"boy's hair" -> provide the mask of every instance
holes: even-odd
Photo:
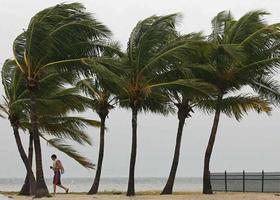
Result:
[[[56,159],[57,157],[54,153],[51,157],[52,159]]]

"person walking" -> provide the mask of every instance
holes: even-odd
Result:
[[[53,184],[53,191],[55,196],[56,194],[56,186],[58,186],[65,190],[66,194],[67,193],[69,192],[69,188],[67,188],[61,184],[61,173],[62,175],[64,173],[64,169],[62,164],[60,160],[58,160],[56,155],[54,153],[51,157],[51,158],[53,161],[53,166],[49,167],[54,171]]]

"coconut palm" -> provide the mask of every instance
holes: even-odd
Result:
[[[262,91],[264,93],[270,91],[265,86],[267,79],[280,64],[279,53],[279,24],[268,25],[263,21],[263,16],[268,14],[263,11],[253,11],[246,14],[236,21],[229,12],[224,11],[218,14],[212,21],[212,32],[209,37],[211,48],[208,53],[206,64],[192,69],[197,77],[203,78],[207,82],[213,84],[217,88],[218,92],[214,100],[207,100],[198,105],[203,109],[214,112],[214,119],[208,144],[206,149],[204,162],[203,185],[203,193],[210,194],[212,193],[210,178],[210,160],[212,153],[219,122],[220,114],[224,113],[230,117],[234,116],[239,121],[249,110],[253,110],[259,112],[263,111],[269,113],[270,109],[268,101],[257,95],[239,93],[243,86],[250,86],[258,92]]]
[[[38,99],[39,104],[38,109],[38,117],[40,136],[43,137],[43,134],[54,136],[59,139],[59,146],[54,144],[53,139],[47,142],[62,151],[74,159],[82,165],[88,168],[93,168],[93,166],[89,160],[82,156],[69,145],[63,147],[61,139],[71,139],[81,144],[91,144],[90,139],[81,129],[88,125],[93,126],[99,126],[99,122],[79,117],[71,117],[66,115],[69,110],[78,111],[85,111],[85,98],[74,93],[76,90],[70,89],[72,88],[64,89],[62,86],[63,75],[55,73],[53,75],[40,81],[40,85],[44,92],[40,92]],[[30,101],[27,97],[28,92],[25,87],[26,81],[19,71],[15,66],[15,62],[12,60],[6,60],[3,66],[1,74],[5,93],[4,102],[1,106],[1,108],[7,115],[13,128],[15,137],[19,152],[27,170],[27,177],[20,193],[26,195],[31,195],[34,193],[35,179],[31,168],[32,164],[33,150],[33,134],[30,132],[29,148],[28,159],[21,142],[19,133],[19,129],[26,130],[30,130],[31,126],[30,126],[28,110]]]
[[[12,127],[18,150],[20,154],[21,158],[24,163],[27,173],[25,182],[28,184],[25,189],[20,193],[24,194],[33,195],[35,192],[35,177],[33,173],[31,164],[32,158],[32,150],[30,149],[28,156],[28,158],[26,154],[23,146],[21,140],[19,132],[20,124],[20,120],[26,117],[26,112],[22,112],[23,108],[22,104],[19,103],[19,96],[23,94],[24,88],[25,83],[26,85],[25,79],[21,75],[19,71],[15,67],[15,62],[12,60],[6,60],[2,68],[1,75],[2,83],[4,87],[5,96],[4,98],[5,102],[1,106],[1,110],[8,116],[10,123]],[[29,147],[31,148],[33,144],[31,133],[30,135],[30,143]],[[19,106],[13,106],[17,104]]]
[[[207,48],[208,44],[204,42],[204,38],[201,33],[193,33],[178,37],[178,41],[182,38],[187,42],[189,46],[196,50],[191,53],[187,54],[184,59],[174,65],[173,69],[157,78],[164,80],[169,81],[180,79],[188,80],[193,82],[193,88],[189,87],[185,88],[180,86],[171,87],[167,88],[166,94],[169,98],[171,102],[177,110],[178,126],[176,140],[176,142],[173,159],[170,172],[165,186],[161,194],[172,194],[175,179],[180,156],[181,141],[184,127],[186,119],[191,117],[197,104],[202,100],[216,93],[214,86],[210,84],[197,79],[193,75],[189,66],[201,65],[201,60],[203,60],[203,56],[201,54],[205,48]]]
[[[50,69],[55,70],[64,71],[71,70],[75,75],[79,71],[85,72],[84,66],[80,61],[82,57],[86,57],[90,54],[94,54],[94,50],[98,49],[98,45],[91,42],[110,36],[110,31],[102,24],[95,19],[88,13],[84,11],[84,7],[78,3],[71,4],[60,4],[56,6],[45,9],[36,14],[31,20],[27,29],[15,39],[13,47],[14,57],[18,68],[26,79],[29,93],[30,103],[30,116],[34,140],[36,167],[36,197],[47,196],[49,193],[45,183],[43,172],[41,155],[40,136],[38,129],[37,102],[37,95],[40,89],[39,83],[43,76],[47,76]]]
[[[32,183],[30,183],[28,175],[28,173],[27,173],[25,178],[24,183],[19,193],[19,195],[23,195],[27,196],[32,195],[31,188]],[[29,133],[29,140],[28,151],[27,155],[29,163],[32,169],[33,161],[33,155],[34,151],[33,144],[33,138],[32,133]],[[32,184],[35,186],[35,182]],[[35,177],[34,177],[34,181],[35,181]],[[34,176],[34,173],[33,175]]]
[[[114,108],[114,106],[117,102],[115,97],[110,93],[110,91],[103,87],[101,83],[99,83],[97,79],[91,79],[85,79],[77,83],[77,87],[81,89],[88,97],[92,99],[92,105],[91,109],[98,114],[99,117],[101,122],[100,131],[100,135],[99,152],[97,168],[93,184],[91,188],[88,193],[89,194],[96,194],[98,191],[99,184],[101,175],[102,167],[104,152],[105,127],[105,122],[110,110]]]
[[[117,87],[114,87],[114,83],[110,80],[109,82],[107,79],[102,79],[102,77],[98,77],[94,69],[92,69],[93,77],[91,78],[87,78],[76,83],[76,87],[80,89],[89,98],[90,104],[90,109],[97,113],[100,119],[101,123],[100,130],[100,134],[99,151],[97,169],[95,175],[94,181],[92,186],[88,193],[89,194],[96,194],[98,191],[101,174],[104,153],[105,133],[105,127],[106,119],[109,114],[110,110],[117,104],[117,100],[116,95],[113,95],[113,92],[118,93]],[[102,47],[99,52],[91,57],[101,57],[120,58],[118,57],[123,54],[120,50],[120,45],[116,42],[108,42],[104,41]]]

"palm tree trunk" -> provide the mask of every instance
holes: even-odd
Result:
[[[31,181],[30,182],[29,177],[27,172],[26,177],[24,183],[19,194],[22,195],[31,195],[35,194],[31,192],[32,187],[33,187],[35,191],[35,184],[36,184],[34,175],[32,172],[33,176],[33,180],[35,181]],[[28,156],[28,160],[31,167],[32,167],[33,155],[33,136],[31,132],[30,131],[29,140]]]
[[[204,160],[204,164],[203,183],[203,193],[206,194],[213,194],[210,178],[210,161],[214,144],[218,126],[219,122],[220,114],[220,105],[222,98],[222,96],[219,96],[216,103],[216,107],[214,119],[210,136],[206,150]]]
[[[35,152],[36,170],[36,190],[35,197],[40,197],[49,196],[49,192],[44,179],[43,169],[42,162],[42,154],[41,149],[39,132],[38,127],[37,113],[36,98],[33,90],[31,87],[30,92],[30,101],[31,105],[30,109],[31,121],[31,127],[33,135],[34,141]]]
[[[137,151],[137,119],[138,109],[136,108],[132,108],[132,145],[130,161],[129,176],[127,192],[127,196],[134,196],[135,194],[135,179],[134,175],[135,171],[136,155]]]
[[[179,116],[179,121],[177,133],[176,143],[173,160],[172,165],[168,179],[166,184],[162,192],[161,193],[162,195],[167,194],[172,194],[173,190],[174,183],[176,175],[178,164],[179,162],[180,150],[182,135],[185,122],[186,117],[184,116],[180,117]]]
[[[105,124],[106,116],[102,116],[100,117],[101,119],[100,136],[99,154],[98,159],[98,163],[97,170],[95,175],[94,182],[88,194],[96,194],[98,191],[100,179],[101,175],[102,167],[104,152],[104,142],[105,128]]]
[[[23,147],[19,133],[17,127],[13,126],[13,129],[14,135],[18,149],[19,152],[22,160],[24,163],[28,176],[29,182],[31,183],[30,186],[30,195],[36,194],[35,193],[35,178],[33,173],[32,168],[30,164],[27,156]]]

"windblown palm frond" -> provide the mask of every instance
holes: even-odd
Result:
[[[81,165],[85,167],[85,168],[94,169],[95,165],[89,160],[85,157],[83,156],[76,150],[70,145],[66,144],[64,140],[56,138],[52,139],[47,139],[43,137],[43,139],[45,139],[49,145],[50,145],[62,152],[76,161]]]
[[[212,32],[209,37],[210,40],[214,40],[217,41],[222,40],[224,36],[224,30],[229,26],[230,26],[233,19],[233,17],[229,11],[223,11],[219,13],[212,19],[211,23],[212,25]]]
[[[51,67],[53,69],[65,71],[66,69],[72,71],[74,70],[86,73],[86,66],[81,62],[81,58],[99,54],[104,50],[104,45],[98,45],[98,41],[102,41],[111,35],[109,29],[93,17],[90,13],[86,12],[82,4],[78,3],[71,3],[69,4],[61,4],[45,9],[38,13],[32,18],[26,31],[16,38],[14,42],[14,55],[17,66],[25,76],[34,79],[38,79],[39,76]]]
[[[275,105],[279,105],[280,103],[280,85],[279,81],[275,80],[276,79],[272,77],[274,76],[262,76],[258,78],[257,77],[256,81],[251,84],[251,87],[259,94],[266,99],[268,99],[271,103]]]
[[[83,118],[79,117],[73,117],[67,116],[63,117],[59,116],[60,117],[47,116],[43,116],[39,118],[39,120],[41,133],[45,133],[59,138],[63,138],[72,139],[72,140],[81,144],[88,143],[86,144],[91,144],[91,138],[82,130],[88,126],[98,127],[100,126],[100,122],[93,120]]]
[[[229,117],[235,117],[238,121],[244,117],[244,115],[248,113],[248,111],[264,112],[268,114],[270,114],[271,109],[270,105],[268,101],[257,96],[253,96],[248,94],[242,94],[238,95],[224,98],[220,103],[220,105],[221,111]],[[208,112],[212,113],[215,112],[216,106],[216,101],[210,100],[206,100],[207,99],[200,101],[200,103],[196,106],[199,108],[208,113]]]

